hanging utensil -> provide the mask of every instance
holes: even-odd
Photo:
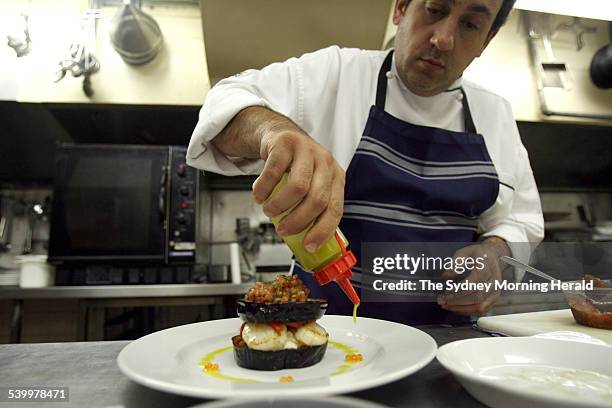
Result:
[[[95,46],[97,19],[102,18],[102,11],[95,9],[89,9],[84,14],[81,23],[81,31],[80,38],[76,41],[70,44],[69,50],[65,58],[60,61],[55,82],[59,82],[67,73],[71,73],[73,77],[83,76],[83,81],[82,88],[85,95],[89,97],[93,96],[93,90],[91,80],[91,76],[100,70],[100,63],[93,53]]]
[[[112,19],[109,31],[112,45],[126,63],[137,65],[144,64],[152,60],[159,52],[163,43],[163,38],[161,30],[158,24],[152,17],[140,10],[135,1],[124,0],[124,4]]]
[[[31,40],[29,30],[29,14],[21,14],[24,19],[24,25],[23,36],[19,35],[7,35],[7,45],[12,48],[15,52],[17,57],[22,57],[26,55],[30,52],[30,46]]]

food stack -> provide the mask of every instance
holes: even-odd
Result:
[[[237,301],[237,313],[244,322],[240,328],[240,333],[232,338],[235,362],[244,368],[269,371],[312,366],[322,360],[326,351],[328,340],[328,333],[315,321],[324,315],[328,302],[318,299],[308,299],[309,290],[297,276],[288,276],[280,275],[271,283],[257,282],[242,299]]]

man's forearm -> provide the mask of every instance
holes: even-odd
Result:
[[[220,151],[229,156],[256,159],[261,158],[261,141],[263,137],[271,132],[281,131],[285,130],[302,131],[290,119],[269,109],[258,106],[252,106],[244,109],[238,113],[212,141],[212,142]]]

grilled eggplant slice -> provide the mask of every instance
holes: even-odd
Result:
[[[303,346],[296,349],[287,349],[276,351],[261,351],[248,348],[239,334],[232,338],[232,342],[234,347],[234,358],[239,367],[263,371],[272,371],[293,368],[302,368],[311,366],[321,361],[326,351],[327,346],[327,342],[321,345],[315,346]]]
[[[237,313],[241,319],[250,323],[268,323],[272,322],[287,323],[301,322],[320,319],[325,313],[328,305],[327,301],[320,299],[309,299],[304,302],[263,303],[258,303],[241,299],[237,301]]]

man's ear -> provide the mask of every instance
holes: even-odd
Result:
[[[398,25],[401,19],[405,12],[407,7],[410,0],[396,0],[395,3],[394,9],[393,20],[392,21],[394,25]]]
[[[499,30],[495,30],[489,32],[485,41],[478,55],[478,57],[480,57],[482,53],[486,48],[489,44],[491,40],[495,37]]]

